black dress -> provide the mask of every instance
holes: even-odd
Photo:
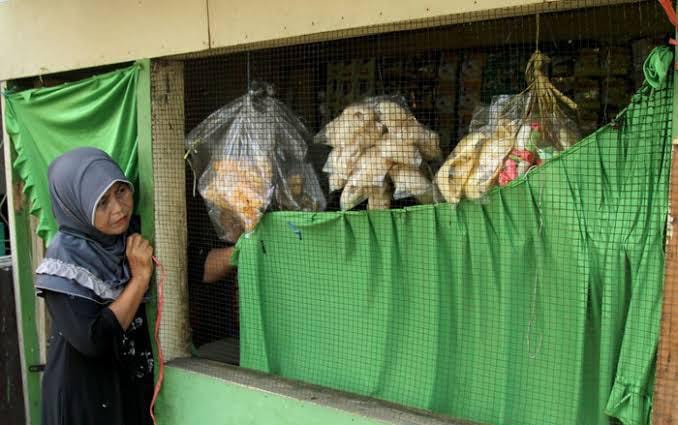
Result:
[[[52,319],[52,335],[49,341],[47,362],[43,378],[42,393],[42,425],[146,425],[151,423],[149,409],[153,391],[153,360],[152,349],[146,321],[145,308],[142,303],[127,331],[123,331],[113,312],[106,306],[89,300],[44,290],[44,298]]]

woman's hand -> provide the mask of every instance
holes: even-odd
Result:
[[[119,297],[108,307],[115,315],[123,330],[127,330],[134,317],[145,294],[148,289],[153,270],[153,265],[152,261],[153,249],[148,241],[138,234],[133,234],[127,238],[126,255],[132,276],[129,282]]]
[[[144,285],[147,289],[153,270],[153,265],[152,261],[153,249],[149,242],[140,235],[138,234],[132,234],[127,240],[126,254],[132,276],[132,280]]]

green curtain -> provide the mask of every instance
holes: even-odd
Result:
[[[100,148],[110,154],[131,181],[137,182],[137,143],[136,86],[138,66],[134,65],[123,69],[55,87],[5,93],[6,101],[5,119],[7,130],[16,153],[14,169],[25,185],[24,190],[30,203],[30,212],[39,218],[38,235],[46,241],[50,240],[58,230],[52,214],[47,181],[47,169],[50,162],[63,153],[73,148],[87,146]]]
[[[611,415],[628,424],[648,424],[660,320],[672,109],[672,81],[667,81],[657,90],[645,85],[614,125],[608,125],[508,187],[492,191],[484,202],[467,202],[382,211],[322,213],[268,213],[253,233],[240,239],[235,259],[239,264],[241,332],[241,366],[488,424],[607,424]]]

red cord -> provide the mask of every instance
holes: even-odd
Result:
[[[658,0],[661,5],[665,11],[670,21],[674,26],[674,27],[678,27],[678,18],[675,10],[672,3],[672,0]]]
[[[164,377],[164,359],[159,337],[160,326],[164,301],[164,297],[163,288],[166,277],[166,273],[163,266],[155,256],[151,258],[160,271],[160,277],[157,283],[157,312],[155,326],[154,336],[158,354],[158,378],[154,388],[154,392],[150,407],[150,414],[154,424],[157,425],[156,419],[154,415],[154,407],[161,388]]]
[[[669,20],[674,27],[674,28],[678,29],[678,17],[672,3],[672,0],[658,0],[660,4],[664,10]],[[669,40],[669,44],[674,45],[678,45],[678,43],[675,39],[671,38]]]

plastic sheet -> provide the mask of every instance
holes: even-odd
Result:
[[[326,209],[326,200],[314,171],[306,159],[307,150],[310,134],[301,121],[281,102],[274,97],[271,85],[256,83],[248,93],[216,111],[190,132],[186,140],[186,146],[191,167],[198,180],[198,188],[207,205],[210,217],[220,238],[235,242],[241,233],[253,230],[263,214],[268,208],[295,211],[316,211]]]

